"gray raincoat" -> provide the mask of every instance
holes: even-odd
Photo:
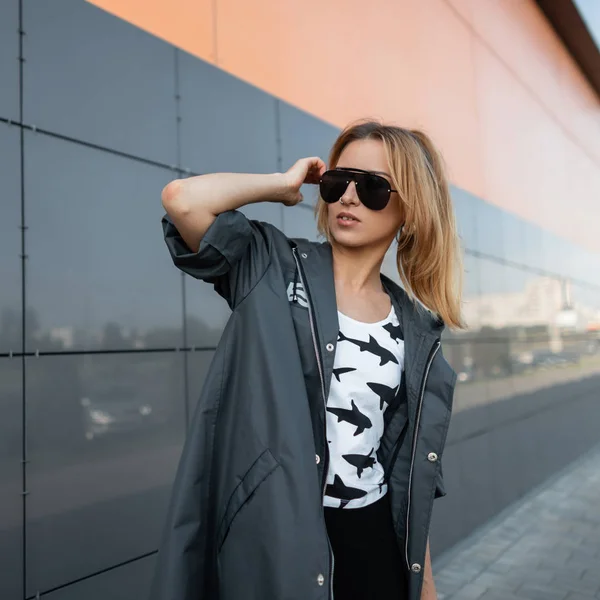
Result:
[[[203,387],[179,465],[158,557],[151,598],[155,600],[331,600],[335,559],[330,548],[324,520],[323,501],[328,464],[325,411],[338,336],[338,321],[330,244],[289,239],[271,224],[248,220],[240,211],[221,213],[204,236],[198,252],[192,254],[167,216],[163,219],[165,239],[175,265],[193,277],[210,282],[233,309]],[[396,398],[385,412],[385,429],[377,456],[386,473],[396,534],[405,560],[397,566],[408,574],[410,600],[420,599],[427,541],[434,498],[443,495],[441,460],[450,418],[456,376],[439,349],[443,324],[413,303],[399,286],[382,276],[399,319],[405,342],[405,372]]]

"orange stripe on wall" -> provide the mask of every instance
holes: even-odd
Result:
[[[600,198],[600,102],[532,0],[360,0],[89,0],[96,5],[318,117],[340,127],[357,118],[371,116],[427,130],[443,150],[453,183],[564,236],[570,233],[574,240],[600,251],[594,221],[574,214],[578,207],[589,214],[590,198]]]

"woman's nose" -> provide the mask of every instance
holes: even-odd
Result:
[[[351,204],[358,205],[359,201],[358,194],[357,195],[356,185],[354,181],[350,181],[344,193],[339,200],[342,200],[344,204],[348,205]]]

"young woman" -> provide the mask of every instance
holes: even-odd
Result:
[[[283,175],[214,174],[173,181],[163,191],[165,238],[175,264],[189,275],[212,283],[233,311],[211,365],[181,459],[157,566],[152,596],[157,600],[393,600],[436,599],[429,553],[428,537],[433,499],[444,494],[440,462],[450,418],[455,376],[439,349],[443,326],[460,327],[460,255],[449,189],[438,152],[424,133],[365,121],[344,130],[331,151],[329,170],[320,158],[302,158]],[[319,184],[318,227],[327,241],[321,244],[289,239],[273,225],[248,220],[237,208],[256,202],[279,202],[291,207],[301,201],[301,184]],[[384,257],[394,242],[404,290],[380,273]]]

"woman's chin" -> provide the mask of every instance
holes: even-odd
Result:
[[[369,243],[364,234],[358,231],[355,231],[338,227],[334,227],[330,228],[331,236],[337,245],[354,248],[365,246]]]

